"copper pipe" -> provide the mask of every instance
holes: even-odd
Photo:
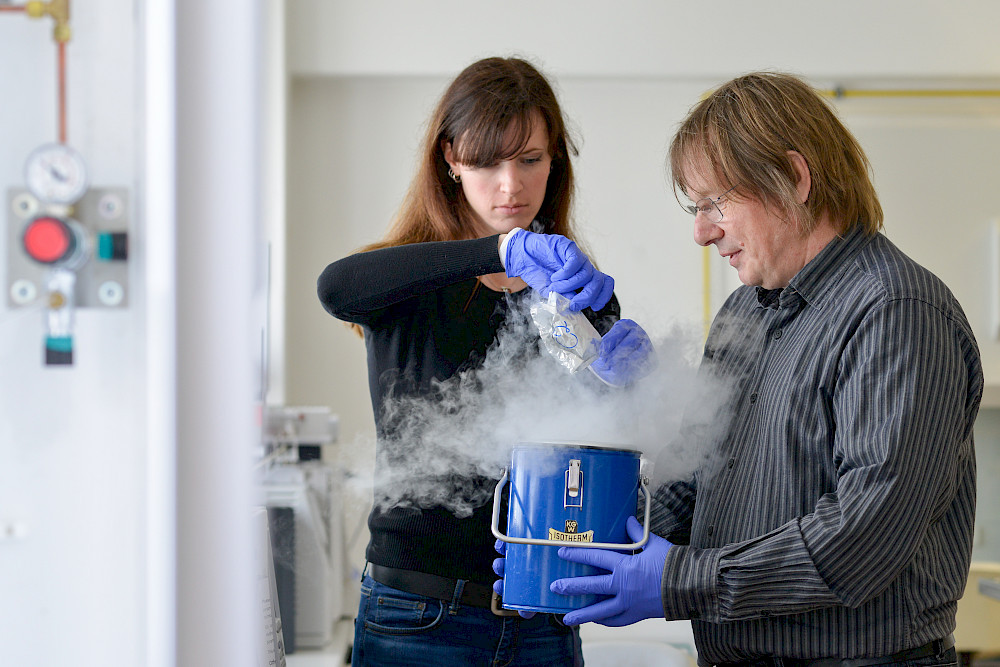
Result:
[[[66,86],[66,42],[59,42],[57,46],[58,50],[58,132],[59,142],[65,144],[67,141],[67,109]]]
[[[66,72],[67,66],[66,43],[70,40],[72,33],[69,23],[70,11],[70,0],[51,0],[47,3],[40,0],[31,0],[22,7],[9,9],[14,10],[23,10],[32,18],[41,18],[47,15],[54,19],[53,38],[57,45],[57,129],[58,141],[65,144],[67,140],[67,111]]]
[[[26,10],[23,6],[14,6],[0,5],[0,12],[21,12]]]

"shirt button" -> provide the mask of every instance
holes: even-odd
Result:
[[[752,405],[753,404],[757,401],[758,394],[755,392],[749,396],[749,401]]]
[[[782,330],[780,329],[776,329],[773,333],[772,335],[774,340],[779,340],[782,336]]]
[[[712,536],[714,532],[714,526],[712,526],[710,525],[707,529],[706,533],[708,536]]]
[[[735,463],[735,458],[730,458],[727,466],[729,469],[733,468],[733,467]]]

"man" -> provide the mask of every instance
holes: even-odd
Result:
[[[862,149],[820,96],[796,76],[758,72],[729,81],[693,109],[673,139],[669,159],[675,192],[691,199],[696,243],[714,246],[738,272],[743,285],[729,297],[713,323],[704,351],[702,372],[726,380],[734,391],[707,445],[714,455],[692,478],[662,486],[655,495],[653,529],[658,535],[637,555],[561,547],[562,557],[608,569],[609,575],[556,580],[551,590],[568,594],[602,593],[613,597],[565,616],[568,625],[591,621],[618,626],[649,617],[691,619],[702,665],[795,665],[954,664],[955,603],[963,593],[970,561],[975,501],[973,427],[982,394],[983,376],[976,341],[960,305],[940,280],[905,255],[881,234],[882,214]],[[629,535],[639,536],[638,523],[630,518]]]

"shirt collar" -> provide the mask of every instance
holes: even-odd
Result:
[[[777,309],[796,306],[806,303],[820,309],[829,297],[830,292],[838,277],[853,257],[872,240],[864,234],[863,226],[859,225],[842,236],[836,236],[811,260],[794,276],[787,287],[769,290],[757,286],[757,299],[761,307]]]

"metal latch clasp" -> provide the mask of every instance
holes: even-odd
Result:
[[[565,474],[566,486],[566,491],[564,501],[564,507],[571,507],[582,508],[582,493],[583,473],[581,469],[581,460],[571,459]],[[576,502],[569,500],[571,498],[576,500]]]

